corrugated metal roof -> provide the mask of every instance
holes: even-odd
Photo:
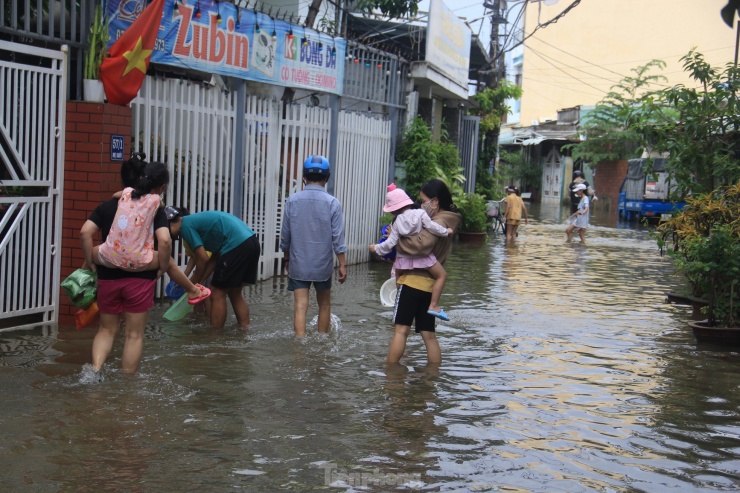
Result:
[[[575,142],[580,141],[579,135],[571,129],[567,130],[540,130],[534,131],[530,129],[520,129],[511,133],[499,135],[499,145],[520,145],[524,146],[537,145],[547,140],[564,141],[571,141]]]

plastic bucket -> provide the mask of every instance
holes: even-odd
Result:
[[[381,286],[380,293],[380,299],[382,306],[387,307],[391,307],[395,306],[395,300],[397,291],[397,287],[396,283],[395,278],[390,278]]]
[[[186,292],[164,313],[164,318],[170,321],[177,321],[185,317],[185,316],[193,311],[194,305],[188,304],[188,296]]]

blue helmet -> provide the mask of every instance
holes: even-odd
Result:
[[[303,170],[304,174],[313,174],[324,175],[328,177],[330,174],[330,164],[328,160],[324,156],[318,155],[314,155],[308,157],[305,161]]]

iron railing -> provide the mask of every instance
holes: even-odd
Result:
[[[85,51],[90,21],[95,4],[94,0],[0,0],[0,39],[37,47],[58,50],[64,45],[69,46],[68,81],[67,99],[82,99],[82,81]],[[1,53],[2,58],[14,55]]]

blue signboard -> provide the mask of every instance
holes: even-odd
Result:
[[[278,85],[341,94],[343,87],[346,40],[273,18],[265,14],[240,8],[230,3],[207,0],[166,1],[162,20],[151,61],[156,63]],[[111,43],[115,42],[145,8],[147,0],[109,0],[106,5]]]
[[[124,151],[124,136],[120,135],[111,135],[111,161],[123,161]]]

